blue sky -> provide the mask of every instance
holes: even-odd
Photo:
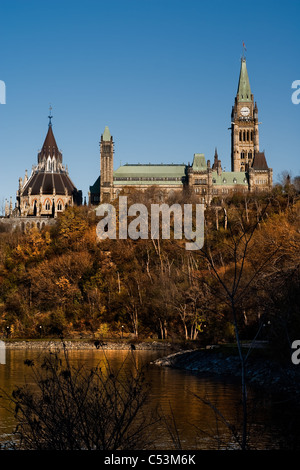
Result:
[[[100,170],[99,143],[104,127],[108,124],[115,143],[115,168],[124,163],[191,163],[194,153],[203,153],[212,160],[216,146],[224,168],[230,171],[230,115],[237,89],[243,40],[246,45],[247,65],[251,88],[258,105],[260,125],[260,149],[265,151],[268,163],[273,169],[275,181],[282,171],[290,171],[293,176],[300,175],[300,106],[292,103],[292,82],[299,79],[300,1],[253,1],[139,0],[71,0],[34,1],[0,0],[0,79],[6,83],[6,105],[0,104],[0,205],[11,196],[14,202],[19,179],[37,163],[37,153],[44,141],[48,125],[49,103],[52,105],[54,134],[74,184],[87,196],[89,187],[97,178]]]

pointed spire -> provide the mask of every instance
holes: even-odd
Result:
[[[9,207],[7,199],[5,201],[5,217],[8,217],[9,215]]]
[[[246,61],[245,57],[242,57],[241,62],[241,66],[239,80],[237,95],[238,101],[247,102],[251,102],[252,100],[251,89],[246,65]]]
[[[111,141],[111,136],[108,126],[106,126],[104,130],[103,137],[103,141]]]
[[[47,134],[42,147],[38,155],[38,163],[41,164],[46,162],[49,156],[50,156],[51,161],[54,157],[56,161],[56,165],[58,163],[62,164],[62,155],[58,148],[53,132],[51,120],[52,118],[51,112],[50,111],[50,115],[48,116],[50,120],[49,122]]]
[[[49,126],[47,134],[43,145],[42,150],[49,150],[50,147],[51,151],[51,155],[52,153],[52,149],[56,149],[54,150],[57,151],[58,154],[58,149],[57,145],[53,132],[52,128],[52,124],[50,125],[49,123]]]
[[[218,165],[218,160],[219,162],[218,156],[217,147],[215,147],[214,162],[212,168],[212,169],[216,170],[214,169],[217,169]]]

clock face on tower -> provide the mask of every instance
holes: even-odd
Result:
[[[249,116],[250,112],[250,109],[248,107],[245,107],[241,108],[241,115],[244,117]]]

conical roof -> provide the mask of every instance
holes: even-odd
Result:
[[[104,142],[105,141],[111,141],[111,136],[108,126],[106,126],[104,130],[104,132],[102,136]]]
[[[53,147],[57,149],[58,151],[58,149],[55,138],[53,133],[52,126],[53,125],[49,125],[47,134],[42,148],[53,148]]]
[[[50,123],[48,127],[48,131],[41,150],[38,156],[38,160],[39,164],[43,159],[45,156],[46,160],[50,155],[51,160],[54,156],[56,158],[58,162],[62,163],[62,155],[58,148],[53,132],[52,128],[52,124]]]
[[[246,102],[250,102],[252,101],[250,84],[246,64],[246,59],[243,57],[241,61],[241,66],[239,79],[237,95],[239,101]]]

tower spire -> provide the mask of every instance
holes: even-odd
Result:
[[[249,78],[246,65],[246,59],[244,55],[241,59],[241,66],[239,80],[238,86],[237,97],[239,101],[251,102],[252,100],[250,84]]]

